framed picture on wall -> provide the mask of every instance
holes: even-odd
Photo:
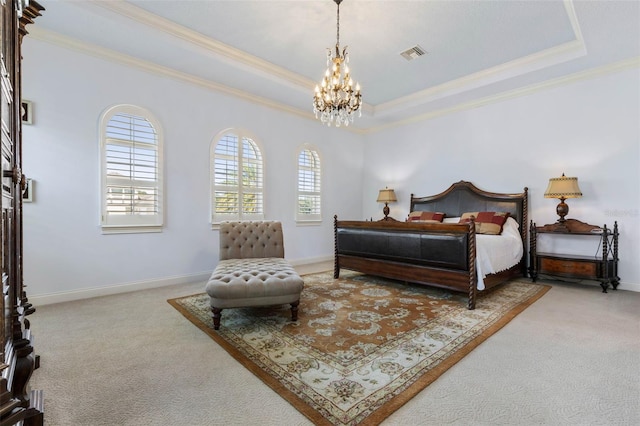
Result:
[[[33,124],[33,107],[32,102],[27,100],[23,100],[21,103],[21,110],[22,120],[23,124]]]
[[[23,202],[33,202],[33,195],[34,181],[31,179],[27,179],[27,183],[26,187],[23,192],[22,197],[23,195]]]

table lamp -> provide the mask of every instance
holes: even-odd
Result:
[[[571,198],[578,198],[582,196],[582,193],[578,185],[578,177],[565,177],[564,172],[560,178],[550,178],[548,186],[544,194],[544,198],[556,198],[560,199],[560,203],[557,206],[556,211],[560,218],[557,222],[561,224],[565,223],[565,217],[569,211],[569,207],[565,202],[566,199]]]
[[[390,210],[388,206],[388,202],[396,202],[397,200],[394,190],[386,188],[381,190],[380,190],[378,195],[377,202],[385,202],[385,205],[383,209],[384,216],[385,216],[383,220],[387,221],[388,220],[393,220],[392,218],[388,217]]]

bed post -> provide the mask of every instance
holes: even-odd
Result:
[[[472,217],[468,224],[469,228],[468,256],[469,274],[469,290],[468,309],[471,310],[475,309],[476,296],[477,290],[477,284],[478,280],[477,277],[475,260],[476,258],[476,230],[474,217]]]
[[[528,187],[524,187],[524,191],[522,205],[522,223],[520,231],[523,244],[522,271],[523,277],[528,277],[527,261],[528,257],[528,250],[527,237],[529,233],[527,232],[528,218]]]
[[[530,243],[529,258],[529,274],[533,282],[536,282],[537,278],[537,267],[535,258],[536,257],[532,255],[537,251],[537,236],[536,224],[531,220],[529,227],[529,232],[530,234],[529,239]]]
[[[338,279],[339,277],[340,269],[338,255],[338,251],[337,230],[337,215],[334,215],[334,279]]]

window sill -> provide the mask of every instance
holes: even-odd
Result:
[[[322,219],[307,220],[303,220],[297,219],[296,222],[296,226],[318,226],[322,225]]]
[[[122,234],[145,233],[158,233],[162,232],[162,226],[108,226],[104,225],[100,227],[103,235],[114,234]]]

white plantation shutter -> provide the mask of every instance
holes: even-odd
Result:
[[[147,110],[126,104],[112,108],[105,113],[102,120],[101,162],[102,178],[102,204],[101,221],[104,232],[144,232],[159,231],[163,223],[163,201],[162,146],[158,125]]]
[[[316,150],[309,148],[303,148],[298,155],[297,205],[296,214],[296,220],[301,221],[321,221],[321,168],[319,156]]]
[[[213,161],[214,177],[213,184],[214,190],[213,195],[213,199],[215,203],[214,217],[218,215],[227,215],[230,217],[239,217],[240,211],[240,206],[238,197],[239,189],[239,183],[238,172],[239,168],[238,149],[238,137],[235,135],[225,135],[220,140],[216,146]]]
[[[215,224],[227,220],[260,220],[264,218],[263,171],[263,162],[261,152],[256,142],[241,132],[229,130],[225,132],[214,140],[212,144],[211,162],[212,176],[211,189],[212,214],[211,222]]]

